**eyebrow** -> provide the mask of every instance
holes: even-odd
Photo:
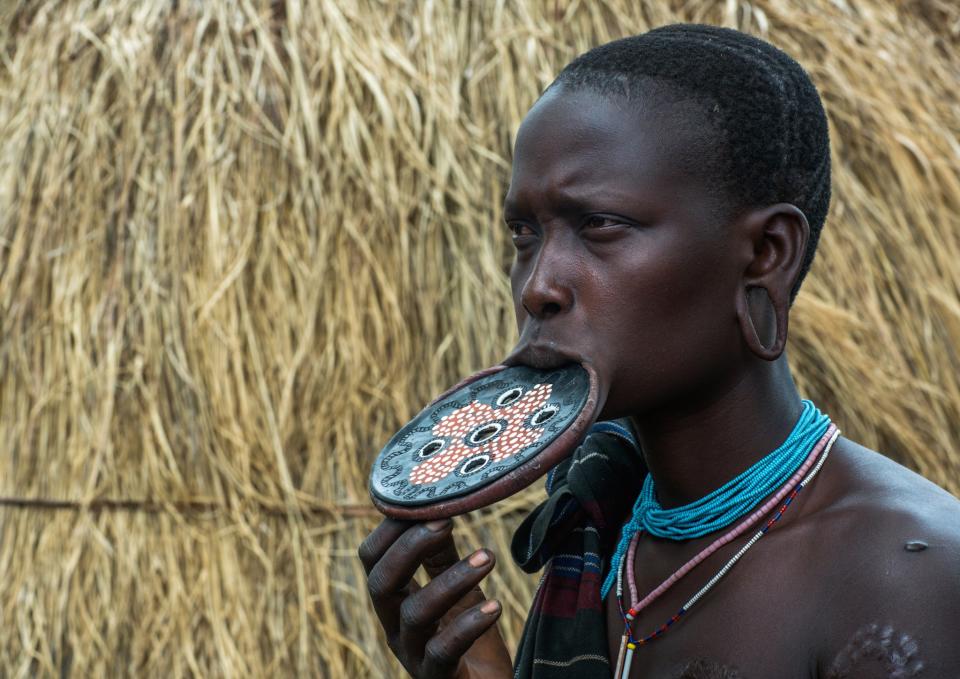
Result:
[[[617,209],[621,211],[629,206],[634,213],[640,205],[647,203],[642,198],[635,195],[628,195],[616,190],[611,190],[601,182],[592,186],[584,186],[580,191],[572,191],[561,189],[554,189],[549,191],[549,202],[562,210],[581,209],[590,206],[595,206],[600,202],[617,203]],[[523,212],[521,206],[523,201],[511,200],[508,194],[504,199],[502,210],[504,216]]]
[[[564,208],[577,207],[581,207],[589,203],[592,198],[603,193],[595,187],[589,187],[584,190],[579,192],[572,192],[562,189],[551,189],[548,193],[548,199],[551,204],[559,205]],[[521,201],[510,200],[508,195],[504,201],[503,208],[504,212],[511,211],[517,211]]]

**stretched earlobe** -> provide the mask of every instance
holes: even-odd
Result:
[[[748,295],[748,286],[744,286],[736,297],[736,311],[744,339],[753,353],[764,360],[773,361],[780,357],[785,347],[788,325],[788,306],[785,300],[777,299],[775,295],[771,295],[770,290],[765,288],[756,287],[765,291],[774,312],[775,338],[771,347],[764,346],[757,331],[757,325],[752,315]]]

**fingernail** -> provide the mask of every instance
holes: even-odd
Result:
[[[486,602],[480,607],[480,611],[485,614],[492,614],[496,612],[500,609],[500,605],[498,601],[492,600]]]
[[[439,532],[445,528],[449,525],[449,520],[435,520],[437,521],[432,521],[425,524],[427,529],[433,532]]]
[[[471,566],[475,567],[479,567],[489,562],[491,557],[483,550],[479,550],[470,557],[468,561]]]

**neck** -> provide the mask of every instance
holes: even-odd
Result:
[[[729,384],[722,386],[709,398],[693,403],[687,398],[682,406],[674,404],[632,417],[647,464],[654,481],[659,502],[665,508],[672,508],[693,502],[726,483],[778,447],[788,437],[802,411],[802,405],[784,353],[774,362],[758,360]]]

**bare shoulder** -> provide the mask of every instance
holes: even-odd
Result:
[[[833,476],[829,507],[824,507],[825,513],[846,521],[850,528],[868,532],[875,537],[887,536],[907,538],[914,534],[934,538],[945,547],[960,547],[960,500],[945,489],[889,458],[847,439],[840,439],[829,462],[833,468],[826,476]],[[867,545],[876,543],[867,540]]]
[[[918,676],[926,678],[960,676],[960,653],[955,624],[960,614],[960,501],[946,490],[901,465],[848,439],[840,439],[821,473],[827,481],[808,520],[816,527],[814,552],[820,563],[821,581],[816,584],[817,596],[830,604],[830,613],[823,625],[820,664],[822,677],[896,678]]]

